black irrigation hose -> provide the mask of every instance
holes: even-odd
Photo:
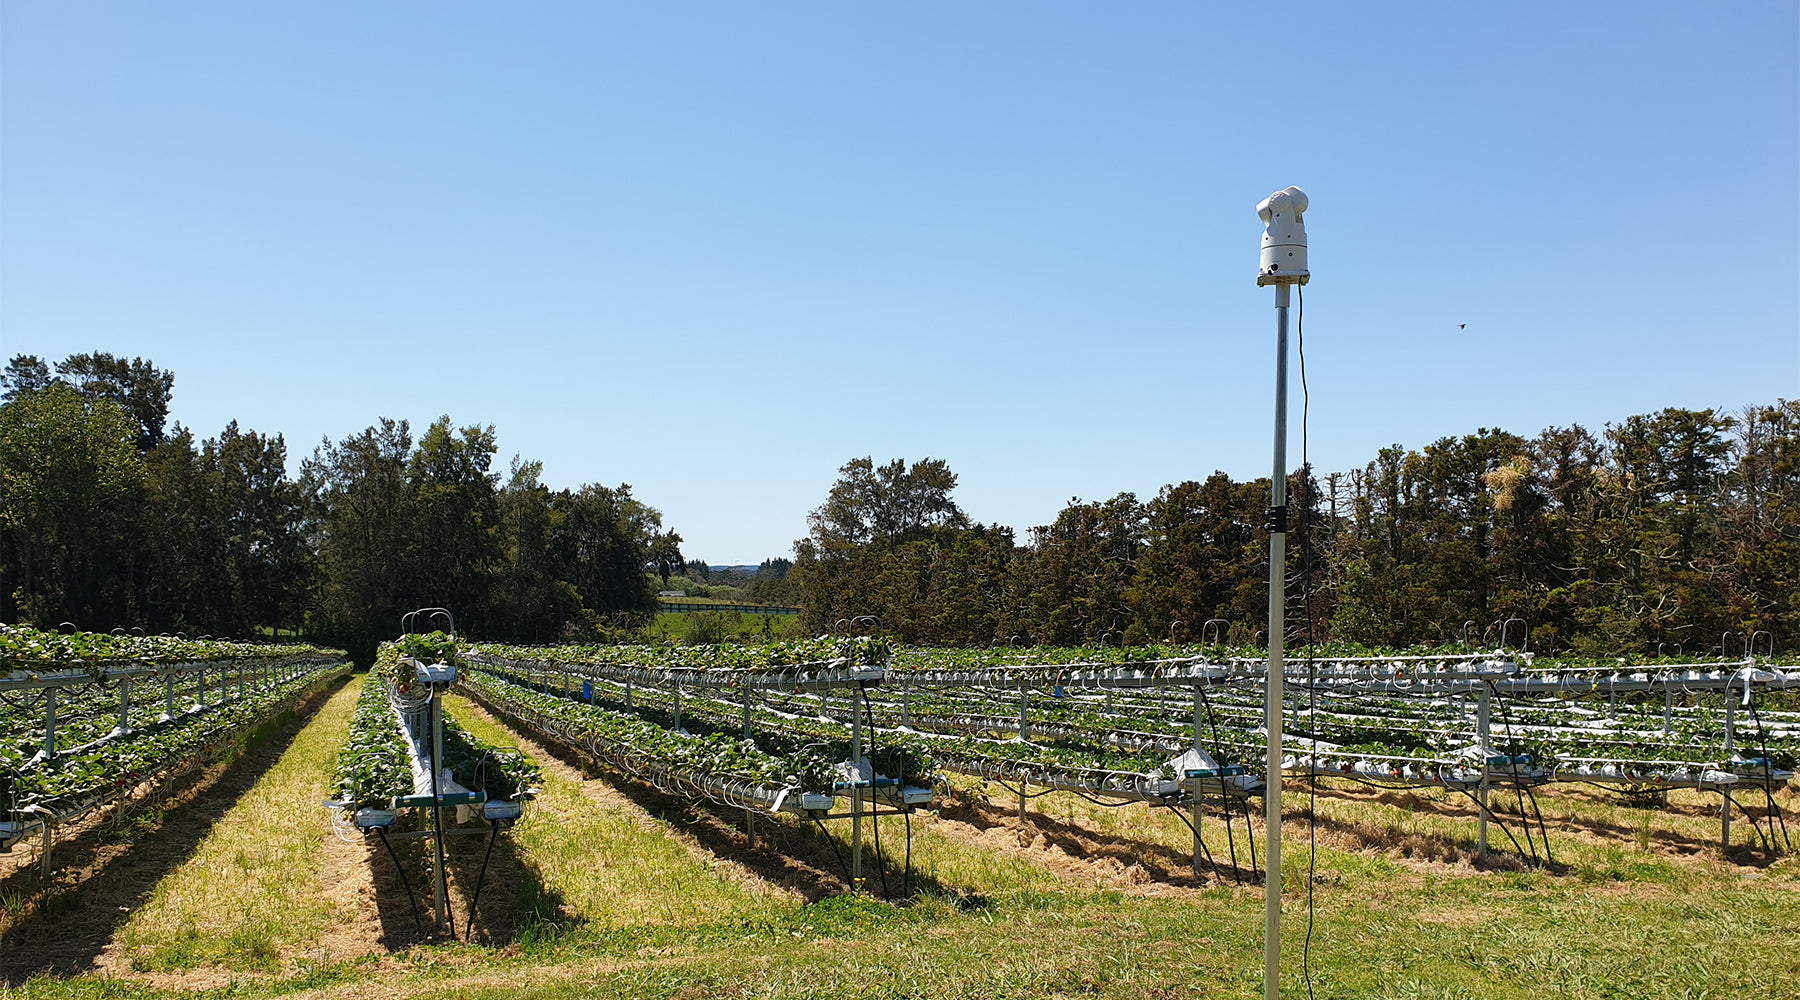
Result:
[[[870,801],[873,810],[877,800],[873,792],[876,774],[873,767],[875,726],[872,713],[866,694],[867,682],[859,682],[859,694],[864,706],[869,728],[869,734],[865,756],[871,761],[870,787],[871,791]],[[879,818],[878,814],[871,812],[871,823],[874,839],[877,865],[883,891],[883,898],[891,898],[891,892],[886,880],[885,860],[881,845]],[[902,781],[902,804],[904,804],[904,785]],[[860,762],[853,763],[860,771]]]
[[[842,854],[838,849],[836,844],[821,820],[815,816],[813,820],[827,841],[839,863],[844,879],[844,884],[854,890],[849,868]]]
[[[1108,802],[1094,797],[1075,789],[1064,789],[1068,792],[1097,805],[1108,808],[1119,808],[1133,804],[1133,800],[1125,800],[1117,802]]]
[[[1761,722],[1754,698],[1752,698],[1749,705],[1753,722],[1757,731],[1758,743],[1764,762],[1765,773],[1762,787],[1773,817],[1780,822],[1783,841],[1789,853],[1793,853],[1793,845],[1787,829],[1783,812],[1773,798],[1771,787],[1772,778],[1769,773],[1773,768],[1772,759],[1767,742],[1767,731]],[[1774,821],[1771,821],[1771,838],[1773,835]]]
[[[1531,833],[1530,820],[1525,811],[1524,790],[1518,776],[1517,753],[1508,753],[1508,758],[1519,811],[1524,824],[1523,832],[1532,857],[1534,867],[1542,867]],[[1496,686],[1489,680],[1488,686],[1501,706],[1503,724],[1508,742],[1516,747],[1510,725],[1510,719],[1504,700],[1499,698]],[[1484,760],[1483,764],[1484,772],[1487,765]],[[1545,846],[1548,855],[1547,839]],[[1488,749],[1483,747],[1484,752]]]
[[[1470,799],[1477,807],[1479,812],[1485,812],[1495,825],[1499,827],[1512,843],[1522,861],[1526,853],[1506,825],[1491,809],[1481,802],[1477,796],[1463,788],[1453,788]]]
[[[1169,808],[1184,824],[1188,826],[1207,861],[1208,866],[1216,873],[1221,870],[1212,857],[1207,846],[1192,822],[1187,819],[1180,809],[1167,799],[1162,799],[1159,804]],[[1233,876],[1237,884],[1242,885],[1242,880],[1234,865]]]
[[[1258,865],[1254,832],[1252,824],[1252,817],[1247,798],[1242,801],[1244,815],[1246,823],[1246,837],[1249,844],[1252,861],[1252,868],[1253,876],[1260,877],[1261,873]]]
[[[473,938],[473,926],[480,896],[491,857],[500,829],[500,824],[498,820],[490,820],[492,830],[482,865],[470,904],[465,925],[466,932]]]
[[[1525,786],[1524,790],[1531,803],[1533,813],[1537,820],[1540,834],[1545,850],[1545,863],[1553,866],[1554,860],[1550,848],[1547,831],[1539,805],[1536,800],[1534,790],[1529,786]]]
[[[386,828],[381,826],[374,827],[395,866],[405,892],[410,911],[414,917],[416,930],[420,938],[424,937],[422,922],[418,913],[418,904],[411,888],[410,883],[386,833]]]
[[[1209,732],[1212,739],[1215,763],[1223,764],[1224,755],[1219,741],[1217,724],[1204,684],[1197,687],[1208,722]],[[1223,812],[1234,874],[1239,870],[1239,864],[1235,848],[1232,813],[1228,802]],[[1250,823],[1247,798],[1244,803],[1247,839],[1251,840],[1251,848],[1253,863],[1253,874],[1257,871],[1254,850],[1254,835]]]
[[[430,766],[432,781],[433,802],[432,815],[433,840],[437,867],[433,876],[441,882],[447,878],[441,816],[441,795],[439,781],[440,761],[433,755]],[[430,700],[430,716],[434,733],[442,727],[441,701],[435,697]],[[456,939],[453,912],[446,904],[446,913],[451,938]]]
[[[1736,807],[1753,826],[1763,844],[1766,852],[1773,853],[1773,845],[1769,835],[1765,834],[1756,817],[1740,802],[1733,798],[1726,792],[1722,790],[1721,795],[1728,802]],[[1773,822],[1771,818],[1771,832],[1773,827]]]
[[[1309,519],[1302,537],[1302,577],[1303,601],[1307,617],[1307,657],[1309,688],[1309,729],[1316,733],[1314,713],[1317,707],[1316,669],[1313,652],[1316,641],[1312,609],[1312,575],[1313,553],[1311,541],[1311,524]],[[1309,856],[1307,906],[1307,926],[1303,946],[1302,967],[1309,1000],[1315,995],[1310,959],[1310,946],[1314,932],[1315,914],[1313,885],[1316,873],[1316,826],[1315,817],[1316,781],[1310,781],[1307,810],[1309,841]],[[1302,468],[1311,480],[1310,460],[1307,453],[1310,397],[1306,376],[1304,345],[1304,286],[1295,286],[1299,297],[1299,307],[1296,328],[1298,344],[1299,369],[1303,400],[1302,423]],[[1316,493],[1309,485],[1308,498],[1316,510]],[[1317,754],[1317,739],[1315,734],[1312,738],[1312,751]]]
[[[1038,793],[1026,793],[1025,788],[1025,782],[1021,779],[1020,787],[1016,790],[1006,784],[1004,780],[998,777],[984,778],[984,780],[990,780],[997,784],[1010,793],[1016,794],[1027,799],[1042,797],[1058,790],[1053,788],[1047,788],[1043,791]]]
[[[902,813],[905,824],[906,833],[905,870],[903,890],[906,898],[911,898],[912,844],[912,835],[910,827],[911,809],[904,809]]]

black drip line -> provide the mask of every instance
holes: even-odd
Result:
[[[388,837],[385,827],[378,826],[374,828],[390,857],[400,878],[411,911],[414,918],[416,931],[420,937],[424,937],[422,922],[418,913],[418,905],[409,881]]]

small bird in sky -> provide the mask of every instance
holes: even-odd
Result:
[[[1466,323],[1462,324],[1459,324],[1459,329],[1466,329]]]

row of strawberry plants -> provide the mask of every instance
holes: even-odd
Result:
[[[1385,756],[1425,763],[1453,763],[1461,749],[1478,739],[1473,721],[1440,700],[1335,697],[1328,700],[1351,711],[1309,710],[1286,725],[1289,738],[1332,743],[1332,754]],[[1531,719],[1567,717],[1572,710],[1566,705],[1536,713],[1515,703],[1519,718],[1504,719],[1497,710],[1488,741],[1509,753],[1528,753],[1546,764],[1561,760],[1667,761],[1706,762],[1723,758],[1723,725],[1715,719],[1705,726],[1692,721],[1678,724],[1670,736],[1657,731],[1596,732],[1594,728],[1526,722]],[[1181,690],[1120,696],[1118,712],[1102,714],[1095,698],[1035,697],[1028,702],[1027,721],[1034,731],[1076,741],[1088,740],[1099,746],[1133,742],[1130,738],[1148,731],[1178,741],[1192,734],[1191,696]],[[911,693],[909,708],[914,725],[927,728],[952,717],[1002,730],[1017,726],[1018,698],[1012,692],[973,689],[951,694],[944,692]],[[1261,708],[1243,703],[1243,692],[1233,695],[1222,690],[1213,694],[1201,742],[1209,746],[1220,743],[1257,759],[1263,751]],[[1765,746],[1778,767],[1791,768],[1798,742],[1784,732],[1770,737],[1742,725],[1736,738],[1741,752],[1760,752]],[[884,717],[894,718],[898,707],[891,702],[884,706]]]
[[[364,681],[345,741],[339,751],[334,784],[336,799],[354,809],[388,807],[393,798],[413,793],[413,776],[407,744],[380,677],[372,672]]]
[[[57,816],[88,802],[125,790],[158,774],[204,756],[214,746],[242,734],[292,704],[297,698],[348,669],[346,665],[317,663],[281,684],[261,689],[234,700],[206,706],[165,721],[157,721],[74,753],[35,757],[24,766],[0,768],[0,816]]]
[[[754,670],[773,671],[793,667],[833,664],[841,666],[886,666],[893,650],[887,640],[867,636],[844,638],[828,637],[745,645],[723,644],[700,646],[680,646],[661,644],[611,645],[569,645],[538,647],[483,643],[469,650],[513,660],[584,666],[655,669],[722,670]]]
[[[366,677],[349,734],[339,754],[335,785],[338,800],[351,809],[388,807],[395,798],[426,791],[414,787],[414,758],[428,759],[430,736],[424,730],[424,712],[406,713],[395,702],[412,703],[398,684],[390,684],[401,643],[388,643],[378,650],[377,667]],[[469,790],[484,792],[490,800],[512,801],[529,796],[541,780],[541,770],[529,757],[515,750],[493,746],[477,738],[447,714],[441,718],[443,762],[456,782]],[[409,735],[405,728],[409,717],[421,730]]]
[[[73,667],[78,669],[109,664],[204,662],[244,658],[284,657],[341,653],[305,644],[249,642],[225,639],[187,639],[183,637],[96,633],[90,632],[61,633],[42,630],[29,625],[0,624],[0,673],[17,670],[44,671]]]
[[[691,734],[671,730],[639,717],[574,700],[514,682],[484,670],[474,669],[460,675],[458,684],[469,693],[509,715],[534,719],[542,730],[568,744],[582,748],[600,760],[634,770],[646,760],[699,776],[741,782],[771,791],[791,789],[814,792],[829,792],[836,759],[822,747],[781,756],[766,751],[751,739],[735,739],[721,733]]]
[[[1053,772],[1153,773],[1165,767],[1169,754],[1154,748],[1090,747],[1078,741],[1041,741],[991,740],[968,734],[902,729],[893,713],[883,711],[876,720],[882,728],[864,730],[865,745],[879,772],[912,784],[928,784],[939,769],[982,775],[995,770]],[[756,744],[778,752],[792,747],[815,746],[826,740],[839,758],[847,758],[852,730],[846,722],[823,714],[824,700],[814,695],[769,695],[754,702],[750,714]],[[743,704],[697,694],[683,699],[683,717],[689,726],[723,734],[743,724]],[[665,693],[637,690],[633,710],[641,714],[666,715],[671,702]],[[620,706],[620,692],[596,684],[595,697]],[[854,706],[849,693],[835,693],[831,704],[845,709]],[[654,710],[644,703],[653,699]]]

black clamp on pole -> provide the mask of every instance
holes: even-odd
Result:
[[[1287,534],[1288,530],[1288,508],[1284,506],[1272,506],[1266,511],[1264,526],[1269,533]]]

